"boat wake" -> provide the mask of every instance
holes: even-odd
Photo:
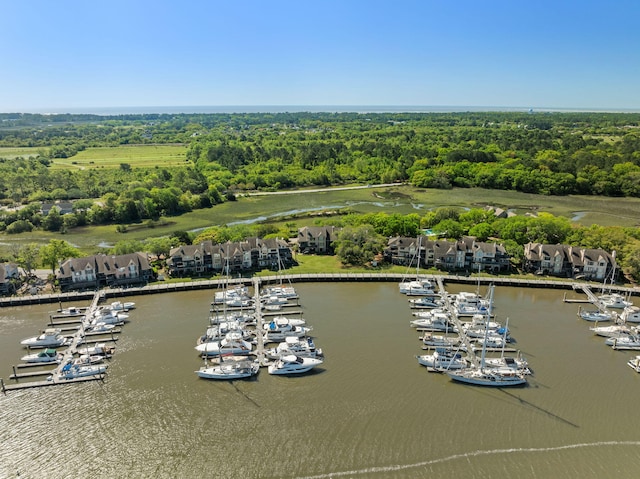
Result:
[[[550,452],[584,448],[608,446],[640,446],[640,441],[606,441],[602,442],[570,444],[562,446],[539,448],[516,448],[485,450],[474,451],[411,464],[366,468],[358,470],[331,472],[331,473],[299,477],[296,479],[328,479],[337,477],[358,475],[372,473],[380,473],[398,471],[444,463],[461,459],[466,459],[481,456],[506,454],[524,452]]]

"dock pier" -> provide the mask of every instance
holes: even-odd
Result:
[[[115,342],[117,339],[116,335],[122,330],[118,328],[104,332],[85,332],[82,322],[83,318],[88,316],[98,309],[99,302],[105,297],[101,292],[96,292],[89,307],[85,311],[85,316],[79,316],[63,321],[54,322],[55,315],[50,315],[49,319],[51,327],[68,326],[59,330],[74,331],[69,346],[65,350],[61,351],[62,359],[58,362],[20,364],[12,366],[13,372],[9,378],[16,381],[14,384],[5,384],[4,380],[0,377],[0,387],[3,393],[10,391],[57,385],[99,380],[103,380],[107,375],[103,373],[94,375],[67,379],[61,374],[63,368],[78,352],[79,347],[87,342],[88,337],[101,337],[109,335],[111,341]],[[18,373],[18,368],[23,368],[40,366],[44,367],[55,364],[56,368]],[[19,382],[20,379],[38,378],[37,377],[47,376],[46,380]],[[70,326],[76,323],[76,327]]]

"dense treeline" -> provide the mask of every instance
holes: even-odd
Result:
[[[274,190],[301,186],[358,183],[409,182],[416,186],[432,188],[477,187],[554,195],[577,194],[640,197],[640,114],[606,113],[559,113],[481,112],[471,113],[297,113],[97,115],[71,115],[0,114],[0,147],[38,147],[36,158],[0,159],[0,201],[7,205],[24,205],[41,200],[92,199],[91,203],[81,202],[72,216],[44,218],[32,207],[2,213],[0,227],[15,232],[41,227],[55,231],[85,224],[127,223],[158,218],[214,205],[234,196],[234,192],[257,189]],[[186,145],[188,163],[182,167],[144,169],[122,164],[121,168],[64,170],[50,168],[52,158],[70,157],[89,147],[177,142]]]

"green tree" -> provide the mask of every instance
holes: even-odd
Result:
[[[24,245],[20,246],[15,257],[16,262],[24,271],[27,277],[31,277],[32,273],[37,267],[39,263],[40,247],[37,243],[29,243]]]
[[[356,227],[346,227],[338,233],[334,246],[336,254],[343,264],[352,265],[363,265],[373,260],[376,254],[382,251],[386,244],[385,238],[381,235],[376,233],[372,225],[363,225]]]
[[[43,266],[47,266],[51,268],[53,274],[55,274],[56,268],[59,264],[67,259],[80,256],[79,250],[63,240],[51,239],[48,244],[41,247],[40,250],[40,256]]]

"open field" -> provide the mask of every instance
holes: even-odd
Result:
[[[123,163],[129,164],[133,168],[145,167],[150,168],[156,167],[185,166],[187,148],[183,145],[124,145],[122,146],[89,148],[70,158],[57,158],[53,160],[51,168],[70,168],[74,169],[101,168],[118,168]]]
[[[47,148],[37,147],[0,147],[0,158],[12,159],[18,157],[28,157],[37,156],[41,150],[48,150]]]
[[[122,240],[144,240],[150,237],[167,235],[177,230],[195,231],[211,226],[238,223],[250,223],[260,221],[271,221],[279,223],[292,222],[298,227],[314,224],[317,217],[309,213],[330,212],[346,208],[358,212],[416,213],[421,216],[430,210],[442,206],[455,206],[463,208],[481,207],[488,204],[506,209],[511,209],[518,214],[545,211],[555,215],[568,217],[583,225],[598,224],[606,226],[638,226],[640,219],[640,198],[611,198],[578,196],[554,197],[526,194],[514,192],[477,189],[432,190],[418,189],[408,186],[395,186],[387,188],[371,188],[285,195],[247,196],[207,209],[199,210],[177,217],[164,218],[164,224],[150,228],[142,224],[130,226],[128,233],[117,233],[115,225],[79,228],[65,235],[60,235],[39,231],[17,235],[0,235],[0,245],[4,250],[12,244],[22,244],[31,242],[46,243],[52,238],[61,238],[88,253],[94,252],[100,247],[108,247]]]

